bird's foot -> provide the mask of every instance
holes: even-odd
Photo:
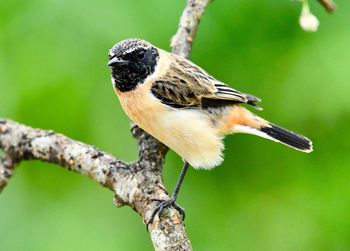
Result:
[[[155,199],[151,200],[154,201],[160,202],[152,213],[151,217],[149,219],[146,224],[147,229],[148,231],[148,226],[153,222],[154,218],[157,214],[161,212],[166,208],[168,208],[172,206],[179,212],[183,221],[185,218],[185,210],[176,203],[176,198],[172,197],[170,197],[169,200],[165,200]]]

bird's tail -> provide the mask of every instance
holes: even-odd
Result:
[[[312,142],[307,138],[301,135],[278,126],[271,123],[251,113],[244,108],[240,107],[246,111],[240,114],[244,114],[242,119],[237,123],[233,125],[232,130],[233,133],[244,133],[256,135],[270,140],[284,144],[297,150],[309,153],[313,151]]]

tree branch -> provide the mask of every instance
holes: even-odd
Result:
[[[168,194],[162,180],[162,172],[164,160],[168,148],[133,124],[131,131],[139,146],[139,160],[130,164],[124,162],[107,153],[103,152],[95,147],[76,141],[65,136],[51,131],[36,129],[5,119],[0,119],[0,147],[3,151],[3,155],[0,160],[0,193],[7,184],[18,164],[22,161],[37,159],[56,164],[74,172],[87,176],[114,192],[114,202],[117,207],[128,205],[134,209],[142,218],[145,223],[148,219],[158,204],[153,199],[169,199]],[[155,217],[154,221],[149,227],[149,232],[155,249],[160,251],[175,250],[192,250],[190,242],[187,237],[180,215],[173,207],[163,211],[159,217]],[[171,43],[173,52],[185,57],[189,56],[200,19],[209,0],[188,0],[186,7],[181,18],[179,28]]]
[[[187,5],[184,10],[181,18],[177,32],[172,39],[171,44],[173,54],[174,53],[184,57],[188,57],[190,55],[194,38],[196,34],[199,23],[201,18],[204,13],[206,7],[210,2],[212,0],[188,0]]]
[[[333,1],[334,0],[317,0],[325,9],[326,11],[330,13],[334,11],[336,7]]]

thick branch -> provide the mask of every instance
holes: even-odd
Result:
[[[7,184],[8,180],[12,177],[15,165],[16,165],[15,160],[12,158],[6,153],[4,153],[4,154],[0,159],[0,193]],[[0,129],[1,131],[1,126]]]
[[[37,159],[57,164],[70,170],[78,172],[95,180],[101,184],[113,190],[113,179],[119,180],[118,175],[125,176],[125,170],[128,166],[124,163],[110,155],[102,152],[96,148],[70,139],[63,135],[55,133],[51,131],[40,130],[25,126],[9,120],[0,120],[0,145],[5,153],[2,163],[3,170],[9,170],[13,171],[17,163],[24,160]]]
[[[109,154],[101,151],[95,147],[67,138],[66,136],[49,131],[31,128],[9,120],[0,120],[0,146],[5,153],[0,162],[0,188],[3,188],[12,174],[17,163],[25,160],[38,159],[48,162],[57,164],[65,168],[89,177],[96,181],[103,186],[108,188],[115,193],[115,205],[120,206],[127,204],[131,206],[146,222],[156,206],[156,203],[152,202],[153,198],[164,199],[168,198],[165,188],[163,184],[160,171],[157,167],[161,167],[166,149],[163,145],[157,148],[161,150],[152,154],[153,149],[158,142],[143,133],[137,128],[133,128],[133,133],[140,145],[142,156],[139,161],[128,165]],[[150,234],[157,250],[175,250],[171,248],[180,244],[189,250],[189,244],[179,215],[175,209],[170,209],[150,227]]]

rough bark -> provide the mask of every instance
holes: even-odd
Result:
[[[173,37],[171,42],[172,52],[181,56],[186,57],[190,55],[192,47],[193,40],[196,34],[199,23],[207,5],[209,4],[211,0],[188,0],[185,8],[182,15],[177,32]]]
[[[168,148],[136,126],[132,125],[131,131],[139,146],[139,160],[133,163],[128,164],[107,153],[102,151],[95,147],[79,142],[57,133],[50,131],[32,128],[7,119],[0,119],[0,148],[3,152],[0,162],[0,193],[8,183],[18,165],[22,161],[37,159],[56,164],[67,169],[87,176],[114,192],[116,207],[127,205],[133,208],[142,218],[146,223],[157,205],[154,199],[169,199],[168,194],[162,179],[162,172],[164,160]],[[154,221],[149,227],[149,233],[155,249],[160,251],[175,250],[192,250],[192,248],[179,214],[173,207],[163,211],[160,215],[155,217]],[[200,19],[209,0],[188,0],[186,7],[181,18],[179,28],[171,43],[174,52],[185,57],[189,56]]]

